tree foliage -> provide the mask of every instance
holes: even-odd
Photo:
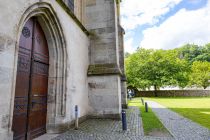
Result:
[[[196,85],[204,88],[205,90],[209,85],[210,87],[210,81],[209,83],[210,77],[210,62],[206,62],[197,61],[193,62],[192,67],[192,72],[190,76],[190,85]]]
[[[152,85],[156,90],[158,89],[162,86],[171,85],[177,85],[182,86],[186,84],[188,82],[182,82],[184,81],[188,81],[185,73],[187,72],[187,62],[177,57],[178,53],[174,50],[164,51],[166,50],[148,50],[144,49],[140,48],[142,49],[138,49],[136,53],[132,54],[131,56],[126,59],[126,72],[128,80],[128,83],[135,87],[143,89],[150,88]]]
[[[126,55],[126,72],[129,86],[134,87],[140,89],[149,89],[153,86],[156,90],[164,86],[178,86],[182,88],[187,87],[185,86],[192,85],[201,86],[205,88],[209,85],[208,80],[210,80],[210,77],[208,77],[210,58],[210,43],[203,46],[200,46],[192,44],[187,44],[179,48],[171,50],[159,50],[147,49],[139,48],[135,53]]]
[[[195,61],[206,61],[210,62],[210,43],[204,46],[200,46],[192,44],[187,44],[177,49],[176,49],[179,53],[179,57],[184,59],[186,60],[191,64]]]

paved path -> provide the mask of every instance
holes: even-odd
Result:
[[[139,112],[140,113],[138,108],[132,108],[128,110],[127,111],[127,118],[128,124],[127,122],[128,127],[128,131],[123,132],[122,129],[121,125],[121,121],[112,120],[108,119],[90,119],[86,121],[79,126],[79,130],[76,130],[72,129],[65,133],[53,139],[54,140],[136,140],[140,139],[141,140],[143,136],[143,130],[141,126],[141,120],[139,116]]]
[[[188,119],[183,117],[172,111],[157,103],[152,101],[147,101],[149,106],[150,107],[151,107],[153,111],[159,118],[164,125],[174,137],[177,140],[210,140],[210,130],[199,125],[200,124],[195,123]]]
[[[55,138],[52,139],[55,140],[170,140],[173,138],[167,138],[159,137],[161,138],[155,137],[145,137],[143,133],[142,121],[141,120],[139,109],[136,107],[132,107],[126,111],[127,115],[127,120],[128,130],[124,132],[122,130],[121,121],[112,120],[106,119],[90,119],[86,121],[79,126],[79,130],[70,129],[70,130],[60,135]]]

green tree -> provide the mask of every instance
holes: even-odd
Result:
[[[150,50],[142,49],[142,48],[137,50],[137,52],[129,56],[126,61],[126,72],[128,80],[128,83],[133,86],[142,89],[149,88],[153,86],[156,92],[160,87],[168,85],[178,85],[183,87],[183,86],[187,85],[188,80],[187,69],[187,65],[188,65],[186,61],[178,58],[178,52],[175,50]]]
[[[142,80],[141,72],[139,72],[142,66],[142,65],[146,60],[149,56],[150,54],[153,50],[140,49],[134,53],[129,55],[130,56],[125,59],[126,71],[126,73],[128,86],[133,87],[139,88],[141,89],[145,89],[149,87],[149,81],[147,80]]]
[[[204,61],[202,62],[206,61],[210,62],[210,43],[208,44],[207,44],[201,48],[202,53],[193,59],[195,61]]]
[[[186,60],[191,63],[194,61],[193,59],[200,55],[202,52],[202,48],[200,46],[192,44],[187,44],[177,49],[179,52],[180,58],[184,58]]]
[[[179,57],[182,59],[184,59],[190,63],[191,64],[195,61],[206,61],[210,62],[210,43],[204,46],[200,46],[192,44],[187,44],[181,47],[176,49],[179,53]]]
[[[194,63],[193,61],[192,68],[192,72],[190,76],[190,85],[195,85],[201,87],[203,87],[205,90],[209,85],[210,87],[210,84],[208,80],[210,80],[210,62],[206,62],[196,61]]]

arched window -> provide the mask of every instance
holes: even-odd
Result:
[[[84,23],[84,21],[85,17],[84,19],[85,11],[85,4],[86,0],[63,0],[64,3],[68,6],[70,10],[77,18],[83,25]]]
[[[74,0],[68,0],[67,3],[68,6],[73,13],[74,11]],[[76,0],[76,1],[77,1],[78,0]]]

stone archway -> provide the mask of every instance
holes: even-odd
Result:
[[[66,71],[67,65],[66,67],[67,59],[65,37],[62,31],[62,29],[58,19],[55,12],[50,4],[41,2],[40,2],[31,6],[26,10],[21,19],[19,25],[16,48],[16,63],[18,59],[19,40],[22,29],[26,22],[32,17],[36,17],[36,18],[44,32],[47,41],[49,52],[49,73],[48,82],[47,105],[47,122],[46,126],[48,134],[49,133],[55,133],[59,132],[59,130],[57,126],[58,125],[62,124],[62,120],[66,114],[65,109],[66,111],[66,103],[65,99],[66,93]],[[13,89],[13,99],[11,105],[11,111],[12,113],[14,108],[13,108],[15,93],[15,89]],[[12,116],[11,114],[10,125],[12,121]],[[10,131],[11,129],[11,125],[10,126]],[[13,80],[16,81],[16,79]]]

